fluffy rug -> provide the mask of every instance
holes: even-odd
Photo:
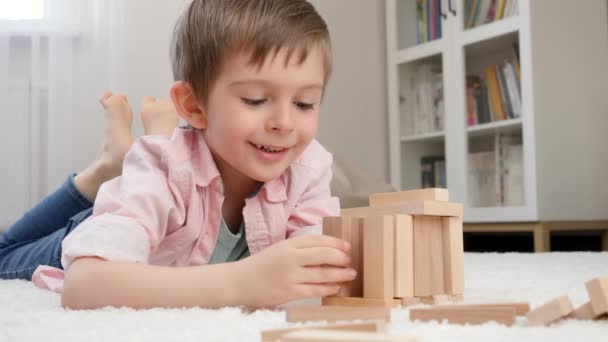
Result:
[[[285,313],[279,310],[244,313],[239,308],[227,308],[219,310],[191,309],[159,309],[140,311],[110,308],[93,311],[69,311],[61,308],[59,295],[35,288],[29,281],[0,281],[0,341],[124,341],[259,341],[261,330],[294,326],[285,322]],[[533,308],[560,295],[568,295],[576,307],[588,300],[584,282],[597,276],[608,276],[608,253],[490,254],[467,254],[465,256],[465,302],[529,301]],[[526,327],[523,319],[518,319],[517,323],[511,327],[490,323],[478,326],[462,326],[434,323],[409,322],[407,309],[393,309],[389,331],[406,333],[419,336],[421,341],[569,341],[608,341],[608,320],[591,322],[585,321],[565,320],[549,327]]]

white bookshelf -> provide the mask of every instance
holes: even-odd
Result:
[[[392,185],[398,189],[416,189],[422,186],[420,158],[433,155],[445,156],[447,184],[452,200],[465,203],[465,223],[608,220],[608,24],[606,0],[590,0],[583,2],[564,0],[519,0],[517,14],[506,18],[465,30],[463,14],[465,0],[440,0],[445,18],[440,18],[442,37],[426,43],[417,44],[416,0],[386,0],[388,79],[390,170]],[[512,134],[522,139],[523,199],[518,205],[471,205],[468,187],[468,152],[481,150],[500,133]],[[520,80],[522,109],[520,117],[471,126],[467,125],[466,75],[482,75],[485,67],[497,64],[512,56],[514,41],[519,45]],[[434,131],[412,133],[408,106],[402,106],[404,94],[409,94],[408,78],[425,63],[441,65],[443,81],[444,128]]]

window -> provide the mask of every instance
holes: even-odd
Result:
[[[0,0],[0,20],[38,20],[44,18],[44,4],[45,0]]]

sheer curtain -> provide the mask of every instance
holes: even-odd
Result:
[[[4,229],[26,210],[59,185],[70,172],[76,172],[94,159],[100,149],[103,136],[104,115],[97,101],[98,96],[106,90],[127,93],[137,111],[137,103],[143,95],[165,96],[171,80],[168,59],[168,43],[173,23],[184,1],[138,0],[0,0],[0,157],[0,231]],[[136,130],[141,126],[135,121]]]

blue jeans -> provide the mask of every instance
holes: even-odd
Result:
[[[40,265],[46,265],[62,269],[61,260],[61,244],[64,238],[80,223],[92,214],[92,203],[83,196],[74,185],[74,175],[70,175],[65,183],[57,190],[44,199],[28,212],[8,229],[0,238],[0,279],[23,279],[30,280],[35,269]]]

